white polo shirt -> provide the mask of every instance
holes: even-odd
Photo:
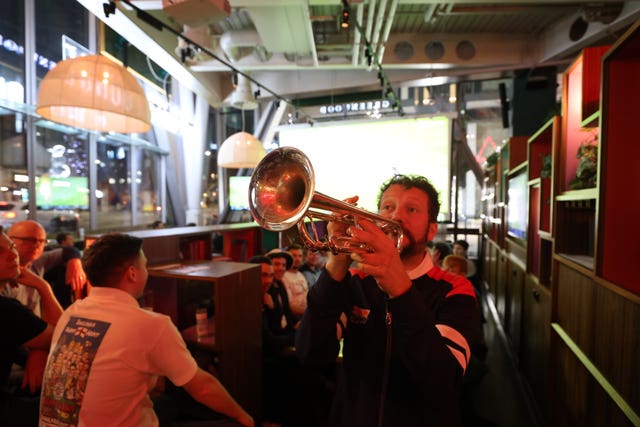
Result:
[[[136,300],[129,294],[116,288],[93,287],[89,296],[72,304],[62,315],[55,330],[42,388],[40,414],[40,426],[76,425],[85,426],[157,426],[158,422],[148,393],[155,385],[159,376],[167,376],[176,386],[182,386],[196,376],[197,364],[189,352],[180,334],[168,316],[141,309]]]

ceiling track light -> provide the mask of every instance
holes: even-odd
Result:
[[[117,0],[125,4],[136,12],[136,17],[141,20],[150,25],[159,31],[165,30],[171,33],[190,46],[193,52],[197,54],[205,54],[221,63],[231,71],[244,77],[255,85],[271,94],[279,103],[281,101],[292,106],[298,115],[298,106],[293,103],[290,99],[287,99],[265,86],[256,81],[247,74],[240,71],[231,63],[217,55],[213,52],[169,25],[164,23],[136,5],[134,1],[130,0]],[[103,4],[103,8],[106,14],[107,6],[110,14],[114,13],[111,10],[115,11],[115,3],[113,0]],[[312,118],[303,112],[302,114],[310,119]]]
[[[105,15],[107,19],[111,14],[115,14],[116,10],[116,6],[114,1],[110,1],[109,2],[103,3],[103,11]]]
[[[349,28],[350,8],[348,1],[349,0],[343,0],[342,2],[343,6],[343,10],[342,10],[340,27],[343,29],[347,29]]]

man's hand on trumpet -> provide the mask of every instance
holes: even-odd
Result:
[[[358,220],[359,227],[350,226],[346,233],[356,241],[366,243],[369,250],[351,253],[350,258],[358,263],[358,269],[364,273],[373,276],[382,290],[391,298],[404,294],[411,286],[411,281],[406,271],[394,242],[378,226],[367,220]]]
[[[332,278],[337,281],[342,281],[346,275],[352,261],[348,253],[340,253],[336,254],[330,252],[325,268]],[[349,228],[349,224],[339,221],[330,221],[327,226],[327,231],[329,240],[333,240],[348,237],[347,229]],[[345,202],[356,206],[359,199],[358,195],[343,200]]]

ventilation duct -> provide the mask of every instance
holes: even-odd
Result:
[[[271,55],[266,49],[263,44],[260,36],[256,30],[232,30],[224,33],[220,38],[220,47],[231,62],[236,62],[248,55],[255,54],[260,61],[264,62],[268,60]]]

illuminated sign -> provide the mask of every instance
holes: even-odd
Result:
[[[337,114],[353,112],[365,112],[374,110],[387,109],[391,108],[391,103],[385,99],[386,100],[356,102],[341,104],[336,104],[321,106],[319,110],[320,114]]]
[[[0,46],[6,51],[14,53],[18,55],[24,55],[24,46],[17,44],[13,39],[6,38],[0,33]],[[53,61],[34,52],[34,61],[37,65],[47,69],[53,69],[57,63]]]

